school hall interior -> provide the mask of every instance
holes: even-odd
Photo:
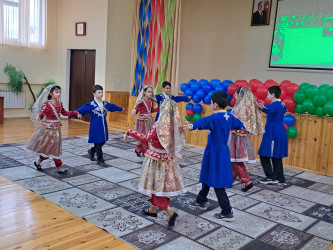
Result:
[[[148,218],[140,212],[149,205],[148,198],[137,190],[143,158],[138,158],[134,151],[137,141],[130,139],[126,144],[122,139],[125,131],[134,128],[135,118],[131,113],[142,85],[152,85],[157,93],[161,93],[161,83],[166,80],[171,82],[173,95],[183,95],[180,86],[192,79],[210,81],[214,79],[233,81],[257,79],[263,83],[270,79],[278,83],[287,80],[300,86],[304,83],[314,85],[317,90],[323,85],[333,86],[333,70],[270,67],[278,0],[263,1],[269,13],[265,25],[251,25],[253,15],[260,1],[191,0],[0,0],[0,211],[0,249],[257,249],[333,249],[333,119],[328,113],[320,116],[310,112],[287,112],[293,116],[297,136],[288,139],[289,156],[283,159],[287,186],[265,185],[258,183],[265,176],[257,154],[257,163],[246,166],[255,187],[245,193],[241,191],[243,184],[238,180],[227,191],[235,217],[235,222],[219,222],[212,215],[220,209],[213,189],[209,194],[209,208],[204,211],[187,206],[189,201],[194,200],[201,186],[199,179],[202,158],[207,141],[208,131],[186,131],[187,145],[179,162],[188,192],[172,199],[171,205],[180,215],[173,230],[167,230],[167,214],[161,211],[156,218]],[[75,110],[93,99],[91,87],[96,83],[104,87],[104,99],[126,109],[108,114],[109,139],[103,148],[107,168],[102,168],[89,160],[88,151],[89,116],[83,120],[62,118],[62,156],[65,167],[69,169],[69,175],[59,176],[51,159],[44,162],[45,172],[37,172],[33,163],[37,157],[24,148],[36,128],[30,120],[31,106],[45,82],[55,81],[62,89],[61,100],[66,110]],[[16,68],[23,78],[22,89],[16,94],[9,87],[10,77],[5,69],[8,65]],[[210,106],[202,101],[201,118],[212,114]],[[184,123],[188,103],[182,102],[177,104]],[[251,136],[256,154],[263,135]],[[333,7],[324,13],[333,17]]]

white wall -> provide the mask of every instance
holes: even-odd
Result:
[[[199,79],[203,78],[209,80],[214,78],[235,80],[240,79],[248,80],[255,78],[264,81],[268,79],[272,79],[280,82],[287,79],[297,83],[307,82],[318,85],[327,83],[333,86],[333,74],[319,71],[314,72],[280,71],[268,70],[268,67],[274,23],[277,0],[273,0],[270,25],[266,26],[257,26],[251,27],[252,0],[225,1],[217,0],[182,0],[180,50],[179,82],[187,82],[193,78]]]
[[[8,77],[3,73],[3,69],[7,63],[11,64],[18,68],[19,66],[26,75],[30,83],[33,84],[33,90],[36,94],[42,86],[34,84],[41,84],[50,79],[58,80],[56,70],[57,54],[58,42],[57,44],[58,32],[58,0],[49,0],[47,6],[47,41],[45,50],[17,48],[0,47],[0,83],[8,83]],[[4,114],[4,118],[15,117],[26,117],[30,116],[29,106],[33,101],[29,92],[26,92],[26,109],[5,109]],[[1,88],[7,88],[7,84],[1,84]],[[25,88],[27,90],[26,85]]]
[[[106,90],[111,91],[129,91],[130,89],[131,51],[132,53],[132,25],[134,6],[134,0],[109,0],[108,11],[107,41],[106,74]]]
[[[67,65],[68,67],[68,61],[67,54],[69,49],[87,49],[96,50],[96,60],[95,83],[105,87],[106,52],[107,24],[108,0],[100,0],[96,1],[88,0],[59,0],[58,17],[58,45],[57,72],[59,81],[65,90],[63,94],[67,98],[63,98],[65,107],[68,107],[68,93],[66,91],[68,87],[66,87],[68,72]],[[75,36],[75,22],[86,22],[86,36]]]

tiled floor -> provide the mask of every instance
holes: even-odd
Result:
[[[24,143],[0,145],[0,174],[33,191],[51,201],[102,228],[140,249],[297,249],[318,250],[327,248],[333,240],[333,178],[322,176],[293,169],[284,168],[288,186],[264,185],[257,183],[264,175],[259,163],[247,167],[255,187],[246,193],[241,191],[243,185],[236,181],[233,187],[227,190],[236,219],[232,222],[217,221],[212,215],[220,210],[213,188],[209,194],[208,210],[204,211],[190,207],[186,204],[195,198],[202,185],[198,184],[203,148],[188,147],[182,152],[183,158],[179,162],[182,168],[185,183],[188,187],[188,192],[173,198],[171,204],[180,216],[173,231],[168,230],[166,226],[168,217],[164,211],[159,212],[157,218],[143,216],[141,210],[149,206],[148,197],[138,192],[137,187],[143,158],[139,158],[134,154],[135,141],[131,139],[127,145],[121,141],[123,134],[111,134],[110,139],[103,148],[108,168],[102,168],[89,160],[87,153],[89,147],[86,137],[67,138],[63,140],[63,159],[65,167],[69,169],[68,175],[59,175],[52,161],[45,161],[42,165],[45,170],[41,172],[36,171],[33,163],[35,156],[24,150]]]

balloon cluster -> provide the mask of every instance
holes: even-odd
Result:
[[[333,116],[333,87],[326,84],[321,85],[318,87],[314,85],[307,83],[301,83],[299,90],[294,93],[293,97],[296,102],[295,111],[300,114],[308,113],[314,115],[321,117],[326,115]]]
[[[296,128],[291,126],[295,124],[295,120],[294,116],[290,115],[286,115],[286,117],[285,115],[283,121],[286,131],[287,129],[287,134],[288,138],[295,138],[297,136],[298,132]]]
[[[201,114],[200,113],[202,112],[203,108],[201,104],[196,104],[188,103],[186,106],[186,112],[185,119],[188,121],[194,121],[194,122],[200,119],[201,118]]]
[[[184,83],[180,85],[180,90],[185,93],[183,95],[187,96],[191,96],[193,102],[198,104],[198,103],[202,102],[205,104],[210,104],[211,102],[211,97],[215,91],[223,91],[227,92],[229,85],[233,84],[233,82],[229,80],[224,80],[222,83],[219,79],[214,79],[209,82],[208,80],[204,79],[202,79],[198,81],[194,79],[193,79],[188,82],[189,83]],[[230,102],[232,96],[230,94],[229,96],[229,100]]]
[[[299,89],[298,85],[288,80],[282,81],[281,84],[278,83],[273,80],[269,79],[263,83],[257,79],[253,79],[248,82],[245,80],[239,80],[235,81],[235,83],[230,85],[227,90],[229,94],[233,96],[232,101],[231,99],[230,103],[233,107],[236,101],[234,94],[239,87],[245,87],[249,88],[256,97],[257,101],[262,100],[266,106],[271,103],[267,98],[268,88],[275,85],[281,87],[281,94],[280,98],[283,102],[289,112],[295,113],[295,107],[296,103],[293,99],[293,94]]]

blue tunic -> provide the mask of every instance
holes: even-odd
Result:
[[[286,108],[283,102],[279,101],[275,101],[269,105],[265,105],[262,111],[267,114],[266,124],[265,127],[265,131],[258,153],[261,156],[280,158],[287,157],[288,155],[288,142],[287,133],[283,123],[284,114],[286,113]]]
[[[107,112],[121,111],[124,109],[114,104],[103,101],[103,107],[104,105],[103,114],[97,102],[95,100],[85,104],[80,108],[76,111],[78,112],[82,115],[84,115],[89,114],[90,116],[91,122],[90,120],[89,138],[88,143],[103,143],[107,141],[108,139],[108,128],[106,120]]]
[[[191,98],[186,96],[174,96],[170,95],[169,98],[175,101],[176,102],[187,102],[191,100]],[[163,94],[158,94],[160,95],[156,95],[155,98],[156,98],[158,107],[160,107],[160,106],[164,100],[165,99],[169,97],[167,95]],[[157,121],[159,116],[159,110],[158,113],[157,113],[155,121]]]
[[[202,183],[215,188],[220,188],[231,187],[233,184],[233,179],[229,149],[227,144],[231,128],[238,129],[244,128],[242,122],[227,112],[219,112],[210,116],[202,118],[193,123],[193,129],[200,129],[198,130],[206,129],[210,130],[208,136],[207,145],[204,153],[199,181]]]

